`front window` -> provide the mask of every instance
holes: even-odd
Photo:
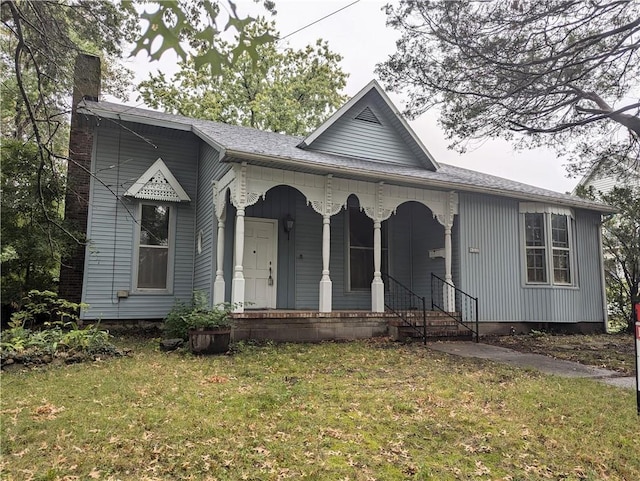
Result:
[[[569,285],[573,284],[572,273],[572,254],[571,215],[549,212],[537,212],[535,213],[524,213],[525,268],[527,284],[542,284]]]
[[[374,245],[373,220],[369,217],[357,207],[353,206],[349,208],[349,259],[350,289],[356,290],[370,289],[374,273]],[[381,226],[381,242],[382,246],[381,259],[381,268],[382,272],[388,272],[387,226],[385,222]]]
[[[564,215],[551,215],[552,237],[553,267],[554,283],[567,284],[571,283],[570,255],[568,217]]]
[[[155,289],[164,290],[168,289],[168,276],[171,241],[170,237],[171,231],[171,208],[165,205],[157,204],[142,204],[139,226],[139,237],[137,271],[137,289]]]
[[[546,256],[546,240],[544,224],[544,214],[525,214],[526,246],[526,258],[527,282],[532,283],[547,283]]]

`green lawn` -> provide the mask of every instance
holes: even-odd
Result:
[[[640,480],[640,422],[635,409],[635,391],[618,389],[593,381],[558,378],[482,361],[455,358],[414,345],[376,341],[362,342],[241,347],[233,356],[202,357],[157,351],[151,342],[137,343],[132,357],[28,372],[2,373],[2,480],[177,480],[265,480],[288,479],[329,480],[481,479]]]

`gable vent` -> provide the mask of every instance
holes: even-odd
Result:
[[[374,123],[381,125],[381,123],[374,113],[373,112],[369,107],[366,107],[362,112],[355,117],[356,120],[359,120],[367,122]]]
[[[161,158],[158,158],[154,164],[126,191],[124,195],[140,199],[152,200],[170,202],[186,202],[191,201],[189,197]]]

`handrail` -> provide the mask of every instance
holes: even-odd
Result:
[[[437,309],[456,321],[475,335],[475,342],[479,342],[479,327],[478,304],[478,298],[472,296],[458,288],[449,282],[431,272],[431,302],[432,310]],[[436,301],[437,298],[444,303],[444,299],[445,285],[454,290],[455,294],[455,311],[451,312],[439,305]]]
[[[425,346],[427,341],[426,302],[425,298],[416,294],[410,289],[388,274],[382,273],[385,286],[385,306],[404,322],[408,326],[412,328],[422,336]],[[414,323],[409,321],[407,313],[419,311],[422,310],[422,333]]]

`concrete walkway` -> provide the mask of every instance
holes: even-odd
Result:
[[[428,347],[434,350],[454,355],[492,360],[519,367],[536,369],[544,373],[573,378],[589,378],[615,386],[628,389],[636,389],[636,378],[623,376],[617,372],[601,368],[585,365],[575,362],[556,359],[544,355],[519,352],[506,348],[480,343],[456,341],[439,341],[430,343]]]

